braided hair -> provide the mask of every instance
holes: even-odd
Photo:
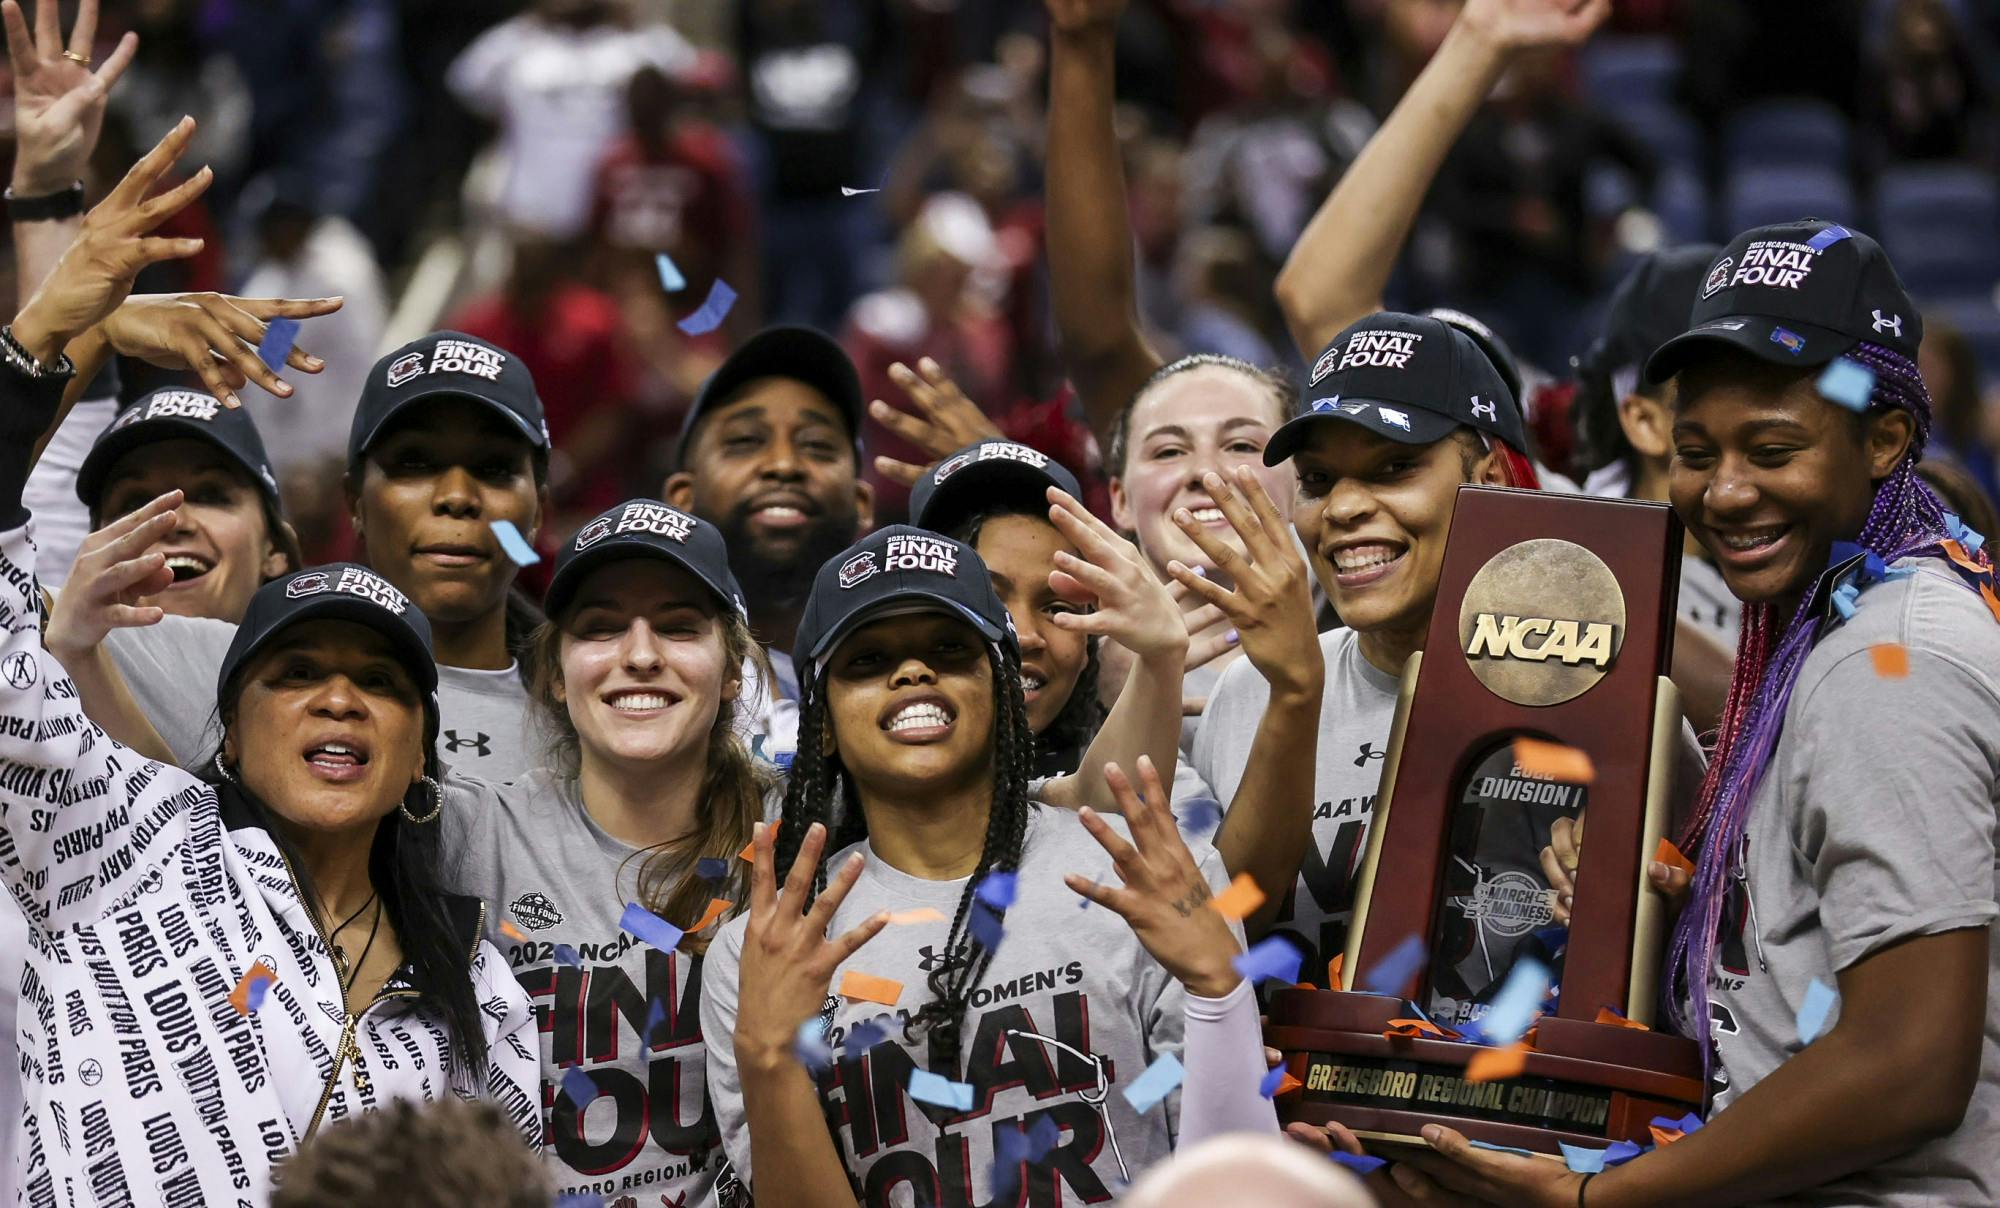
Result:
[[[978,862],[961,895],[944,947],[945,958],[927,977],[931,997],[905,1027],[905,1041],[928,1037],[931,1067],[956,1070],[960,1051],[962,1026],[974,989],[990,965],[994,954],[969,933],[969,920],[976,887],[990,872],[1017,871],[1023,853],[1028,822],[1033,805],[1028,786],[1033,776],[1034,740],[1028,724],[1018,652],[1010,642],[987,646],[996,708],[991,739],[993,786],[985,839]],[[824,824],[831,839],[825,850],[831,853],[867,837],[867,824],[852,777],[837,755],[826,750],[831,724],[826,672],[804,669],[797,752],[785,796],[774,855],[778,880],[787,877],[810,825]],[[814,873],[814,895],[825,888],[824,865]]]
[[[1706,1036],[1692,1027],[1709,1019],[1708,981],[1733,864],[1742,844],[1752,801],[1776,750],[1792,688],[1818,636],[1817,616],[1802,606],[1788,618],[1771,602],[1746,604],[1734,673],[1717,733],[1716,746],[1691,817],[1679,840],[1684,851],[1699,851],[1689,902],[1676,922],[1669,952],[1667,1010],[1688,1035]],[[1910,413],[1916,429],[1902,461],[1876,487],[1873,503],[1856,542],[1888,563],[1914,555],[1943,557],[1940,545],[1946,538],[1945,507],[1914,470],[1932,428],[1931,399],[1913,361],[1885,347],[1863,342],[1846,355],[1875,374],[1870,410],[1896,408]],[[1703,1044],[1704,1062],[1713,1065],[1713,1045]],[[1683,993],[1692,1007],[1685,1016],[1680,1009]]]

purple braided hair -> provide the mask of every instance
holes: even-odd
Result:
[[[1692,817],[1681,838],[1682,851],[1699,852],[1690,897],[1675,926],[1668,956],[1667,1011],[1686,1034],[1707,1037],[1707,1029],[1696,1032],[1689,1020],[1709,1021],[1708,981],[1729,880],[1741,846],[1752,800],[1777,744],[1795,680],[1818,635],[1815,617],[1802,608],[1787,619],[1771,604],[1746,605],[1734,673],[1717,735],[1717,744]],[[1915,434],[1903,461],[1880,484],[1857,544],[1880,555],[1886,564],[1916,554],[1943,555],[1938,546],[1946,537],[1944,504],[1914,472],[1932,426],[1931,399],[1913,361],[1884,347],[1863,342],[1846,355],[1875,373],[1870,409],[1897,407],[1912,414]],[[1713,1045],[1702,1045],[1705,1069],[1713,1066]],[[1682,1014],[1682,991],[1691,1002],[1692,1011]]]

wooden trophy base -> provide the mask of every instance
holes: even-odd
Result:
[[[1363,993],[1290,989],[1276,993],[1270,1001],[1266,1041],[1284,1053],[1287,1071],[1304,1085],[1278,1100],[1283,1122],[1340,1123],[1390,1157],[1398,1146],[1423,1146],[1419,1131],[1425,1123],[1444,1123],[1473,1140],[1557,1155],[1560,1142],[1600,1149],[1617,1140],[1650,1143],[1650,1120],[1700,1111],[1704,1096],[1699,1050],[1693,1041],[1662,1033],[1543,1015],[1523,1074],[1476,1084],[1463,1081],[1464,1068],[1483,1046],[1428,1038],[1386,1037],[1382,1033],[1408,1010],[1399,999]]]

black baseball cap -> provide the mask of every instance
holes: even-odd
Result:
[[[1355,322],[1333,339],[1315,362],[1304,396],[1305,410],[1275,431],[1264,450],[1264,464],[1278,466],[1304,445],[1312,424],[1344,420],[1401,443],[1430,445],[1463,425],[1497,437],[1519,451],[1527,448],[1520,411],[1495,362],[1465,332],[1439,318],[1380,311]]]
[[[1681,332],[1653,351],[1644,368],[1648,381],[1661,382],[1675,375],[1702,345],[1727,344],[1771,363],[1809,367],[1828,363],[1863,342],[1877,343],[1914,360],[1922,337],[1921,316],[1881,247],[1869,235],[1817,218],[1758,227],[1734,238],[1708,267]]]
[[[980,511],[1009,510],[1047,516],[1047,487],[1054,486],[1077,498],[1082,491],[1073,475],[1057,460],[1024,444],[1002,439],[985,439],[962,448],[931,467],[913,488],[909,502],[914,525],[939,533],[950,532],[966,518]]]
[[[1492,362],[1514,398],[1518,401],[1523,397],[1523,381],[1518,361],[1511,348],[1501,336],[1483,321],[1465,312],[1445,307],[1434,307],[1424,312],[1426,316],[1439,319],[1465,333]]]
[[[725,540],[714,525],[666,504],[652,500],[631,500],[605,511],[581,527],[557,555],[544,603],[548,616],[559,617],[590,572],[606,564],[634,558],[652,558],[667,561],[691,573],[714,593],[724,606],[744,614],[745,605],[740,588],[730,568]]]
[[[793,379],[820,391],[835,407],[847,422],[858,452],[862,427],[863,403],[859,378],[852,360],[834,339],[815,329],[802,326],[775,326],[761,330],[735,350],[701,387],[685,415],[676,445],[676,465],[683,465],[688,444],[701,418],[709,411],[731,400],[744,385],[762,378],[775,377]]]
[[[433,654],[431,628],[425,615],[404,594],[371,569],[353,563],[332,563],[302,570],[264,583],[254,594],[221,663],[216,686],[219,699],[242,670],[268,644],[287,629],[302,622],[322,619],[348,621],[365,626],[383,636],[425,696],[429,726],[427,740],[435,734],[438,712],[436,693],[438,676]]]
[[[1643,366],[1652,352],[1688,327],[1688,313],[1720,249],[1714,244],[1700,243],[1670,247],[1642,257],[1614,289],[1606,308],[1603,330],[1582,359],[1585,368],[1607,375]]]
[[[798,627],[794,658],[797,667],[809,667],[832,651],[838,642],[862,622],[885,611],[945,611],[967,621],[989,641],[1017,645],[1018,639],[1010,616],[993,589],[987,568],[973,548],[950,538],[909,525],[894,525],[875,531],[826,562],[819,570]]]
[[[508,421],[536,449],[546,452],[551,446],[543,409],[529,370],[519,357],[482,339],[455,331],[440,331],[413,340],[379,359],[370,371],[355,412],[348,448],[350,463],[362,456],[392,419],[417,400],[456,396],[484,404]]]
[[[272,504],[280,502],[279,487],[258,430],[247,408],[229,408],[211,394],[178,387],[158,389],[140,398],[99,434],[77,472],[75,482],[78,498],[96,515],[107,478],[120,457],[149,443],[180,438],[198,439],[218,449],[243,470]]]

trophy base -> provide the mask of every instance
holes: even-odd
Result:
[[[1402,1001],[1362,992],[1281,990],[1269,1002],[1266,1042],[1284,1053],[1287,1070],[1303,1084],[1277,1102],[1282,1122],[1341,1123],[1388,1157],[1399,1147],[1424,1147],[1419,1130],[1426,1123],[1445,1123],[1473,1140],[1556,1156],[1561,1142],[1600,1149],[1617,1140],[1650,1143],[1650,1120],[1700,1111],[1704,1096],[1699,1050],[1694,1042],[1667,1034],[1544,1015],[1537,1023],[1536,1044],[1519,1075],[1475,1083],[1464,1081],[1464,1067],[1483,1047],[1421,1037],[1384,1037],[1391,1020],[1405,1016]]]

